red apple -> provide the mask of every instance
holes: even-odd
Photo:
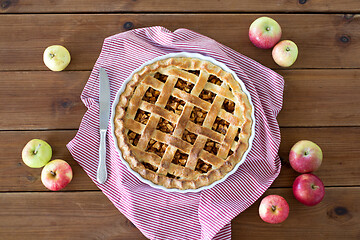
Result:
[[[268,49],[271,48],[280,40],[282,32],[280,25],[273,19],[268,17],[261,17],[257,19],[250,25],[249,32],[249,36],[250,40],[256,47],[264,49]]]
[[[72,170],[70,166],[67,162],[63,160],[58,159],[56,160],[51,161],[47,164],[46,164],[42,171],[41,176],[41,180],[45,187],[53,191],[57,191],[62,189],[70,183],[72,179],[73,175],[73,174]]]
[[[284,67],[289,67],[296,61],[298,54],[298,48],[296,44],[292,41],[288,40],[284,40],[275,45],[272,51],[272,56],[274,60],[279,66]]]
[[[262,220],[269,223],[275,224],[283,222],[288,217],[289,213],[289,206],[286,200],[282,197],[278,195],[270,195],[262,199],[262,200],[259,207],[259,214]]]
[[[320,166],[322,162],[323,156],[322,150],[321,149],[318,145],[311,141],[305,140],[303,140],[298,142],[291,148],[289,156],[289,160],[290,164],[295,171],[302,173],[306,173],[316,171]]]
[[[321,202],[324,197],[325,193],[325,190],[323,182],[315,175],[313,174],[302,174],[296,178],[293,184],[293,193],[295,197],[297,200],[305,205],[309,206],[313,206]]]

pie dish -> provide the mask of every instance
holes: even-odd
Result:
[[[239,83],[230,72],[204,57],[189,57],[175,54],[171,57],[160,59],[143,66],[132,74],[122,91],[118,93],[118,100],[114,101],[113,116],[113,135],[127,165],[141,178],[163,188],[183,190],[198,189],[209,186],[220,180],[224,179],[234,171],[249,150],[254,131],[254,124],[253,109],[250,98],[243,84]]]

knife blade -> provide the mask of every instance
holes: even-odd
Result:
[[[110,89],[108,76],[104,68],[100,68],[100,72],[99,76],[100,80],[100,94],[99,98],[100,112],[100,136],[99,159],[99,164],[97,170],[97,181],[101,184],[105,183],[107,178],[106,157],[106,140],[107,130],[110,113]]]

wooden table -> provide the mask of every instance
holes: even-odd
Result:
[[[265,194],[280,194],[288,200],[291,209],[289,217],[283,224],[272,225],[262,222],[258,215],[259,201],[232,221],[232,239],[360,239],[360,93],[360,14],[360,2],[356,0],[331,1],[327,0],[268,0],[231,1],[207,0],[169,0],[165,1],[113,0],[94,1],[78,0],[0,0],[0,136],[0,239],[144,239],[143,235],[123,216],[97,188],[72,158],[65,146],[75,135],[82,117],[86,109],[80,100],[80,95],[102,46],[105,37],[134,28],[161,25],[171,30],[181,27],[191,29],[214,39],[252,58],[282,74],[285,80],[284,104],[278,120],[281,127],[282,141],[279,152],[283,165],[280,176]],[[316,173],[324,182],[327,191],[324,200],[316,207],[306,207],[295,200],[292,194],[291,184],[297,175],[288,165],[288,154],[292,145],[300,139],[309,139],[319,144],[324,152],[324,163]],[[73,168],[75,178],[65,190],[58,192],[48,192],[40,181],[40,169],[32,169],[24,165],[21,159],[21,149],[31,138],[42,138],[52,145],[54,152],[53,157],[67,160]],[[264,15],[270,16],[279,22],[283,30],[283,39],[290,39],[296,42],[299,48],[299,58],[291,68],[283,69],[277,66],[271,58],[271,50],[256,49],[248,39],[248,27],[254,19]],[[73,59],[66,71],[54,73],[48,70],[42,62],[42,54],[45,48],[53,44],[62,44],[70,50]]]

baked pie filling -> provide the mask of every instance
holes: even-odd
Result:
[[[242,90],[240,85],[231,74],[210,62],[194,58],[169,58],[146,66],[134,75],[127,85],[124,92],[120,96],[116,109],[114,122],[116,138],[124,159],[128,162],[130,167],[144,178],[167,188],[188,189],[195,189],[209,185],[227,175],[242,158],[244,152],[248,149],[252,123],[251,113],[252,109],[247,96]]]

